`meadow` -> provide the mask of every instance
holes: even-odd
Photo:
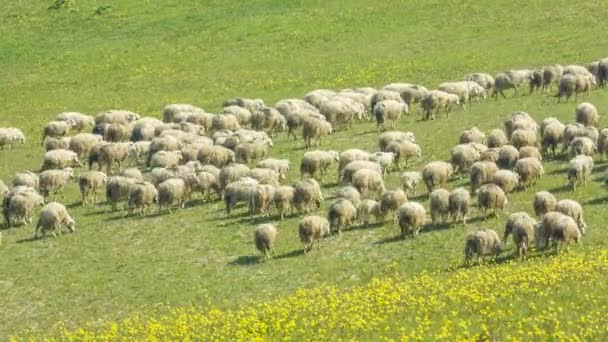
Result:
[[[607,25],[603,19],[608,3],[596,0],[574,2],[561,0],[479,2],[470,0],[390,1],[251,1],[246,4],[229,1],[69,1],[2,2],[0,29],[0,127],[15,126],[27,133],[27,145],[0,152],[0,179],[8,182],[16,171],[39,169],[44,151],[39,145],[42,126],[64,110],[94,113],[117,107],[160,118],[162,108],[169,103],[191,103],[217,113],[225,99],[237,96],[261,98],[270,105],[283,98],[301,97],[308,91],[320,88],[340,89],[361,86],[379,87],[390,82],[422,83],[432,89],[443,81],[459,79],[467,72],[482,71],[492,73],[511,68],[532,68],[554,63],[585,63],[607,56],[608,42],[599,38]],[[284,220],[248,217],[241,206],[232,218],[227,218],[221,202],[192,206],[170,215],[127,218],[103,205],[82,209],[76,184],[69,186],[64,201],[77,220],[77,233],[32,242],[33,225],[5,230],[0,253],[0,340],[33,328],[36,334],[86,326],[95,329],[141,314],[161,317],[176,308],[243,310],[277,300],[295,301],[300,291],[345,291],[343,296],[381,286],[413,286],[426,272],[434,274],[434,281],[457,278],[461,272],[473,278],[492,272],[507,274],[514,269],[550,276],[561,260],[597,259],[593,264],[564,273],[564,285],[553,299],[557,306],[588,310],[590,315],[608,302],[605,290],[593,275],[571,275],[605,270],[605,212],[608,194],[602,182],[606,163],[597,156],[592,182],[572,192],[566,187],[565,160],[545,160],[546,175],[532,188],[510,195],[507,212],[532,211],[531,200],[536,191],[549,189],[560,198],[573,198],[583,203],[589,228],[583,244],[572,247],[571,257],[542,257],[523,263],[460,270],[464,237],[469,230],[486,227],[502,232],[506,215],[485,221],[475,209],[468,226],[432,227],[415,239],[398,240],[398,226],[389,223],[372,229],[354,229],[323,241],[322,248],[304,257],[297,236],[297,215]],[[524,110],[537,119],[554,116],[565,122],[572,121],[575,102],[559,104],[549,93],[486,101],[431,122],[419,122],[415,114],[401,118],[397,128],[414,132],[424,157],[407,167],[416,171],[429,161],[447,158],[461,130],[475,125],[486,131],[501,126],[508,112]],[[320,148],[340,151],[354,147],[376,151],[378,134],[373,124],[365,121],[322,141]],[[250,237],[256,224],[267,221],[278,224],[277,258],[261,264]],[[286,183],[299,180],[298,165],[304,150],[302,141],[292,142],[282,133],[275,138],[271,156],[289,158],[293,165]],[[387,337],[400,338],[399,323],[410,333],[420,322],[398,320],[402,312],[387,319]],[[593,102],[604,116],[608,103],[606,89],[598,89],[578,100]],[[319,213],[323,216],[335,187],[333,170],[323,189],[327,199]],[[523,300],[514,302],[511,319],[530,311]],[[453,310],[463,317],[462,301],[447,300],[442,310]],[[514,325],[496,320],[501,337]],[[398,171],[387,177],[388,185],[398,186]],[[374,331],[346,336],[363,339],[376,335]],[[447,187],[466,185],[467,179],[454,179]],[[475,331],[482,331],[481,320],[471,323]],[[440,313],[426,316],[438,325]],[[296,337],[315,339],[314,335],[294,333]],[[585,305],[590,295],[596,302],[592,308]],[[530,302],[542,300],[530,291]],[[428,204],[425,194],[414,199]],[[332,337],[347,331],[335,328]],[[527,284],[513,279],[510,285]]]

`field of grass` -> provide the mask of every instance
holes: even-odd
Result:
[[[28,135],[28,143],[11,151],[0,151],[0,179],[8,182],[16,171],[39,169],[44,151],[39,145],[42,125],[63,111],[97,112],[118,107],[159,118],[163,105],[179,102],[192,103],[212,112],[220,111],[223,100],[235,96],[260,97],[270,105],[283,98],[301,97],[315,88],[377,87],[396,81],[426,84],[431,89],[442,81],[460,79],[465,72],[484,71],[492,73],[509,68],[532,67],[553,63],[585,63],[606,56],[608,42],[599,38],[608,25],[604,19],[608,3],[597,0],[575,2],[560,0],[478,2],[470,0],[388,2],[363,1],[252,1],[244,4],[230,1],[67,1],[58,9],[49,9],[53,2],[3,2],[0,26],[0,127],[17,126]],[[395,240],[399,228],[391,224],[372,229],[356,229],[326,240],[321,249],[303,257],[297,235],[298,216],[277,223],[276,217],[248,219],[241,207],[231,219],[226,217],[221,203],[194,205],[172,215],[126,218],[103,205],[87,209],[80,208],[76,185],[69,186],[64,201],[77,220],[78,233],[32,242],[33,226],[2,230],[4,238],[0,251],[0,340],[24,329],[50,330],[63,321],[68,328],[123,319],[136,313],[163,311],[168,307],[212,305],[227,310],[241,304],[287,296],[302,288],[314,288],[324,284],[342,289],[362,285],[397,272],[405,278],[427,271],[445,271],[461,263],[463,240],[468,230],[489,226],[502,232],[505,216],[483,222],[475,209],[469,226],[452,229],[429,229],[414,240]],[[507,112],[524,109],[537,119],[552,116],[571,122],[575,103],[559,104],[549,95],[522,96],[505,100],[487,101],[433,122],[417,122],[415,115],[404,117],[397,128],[414,132],[423,150],[423,158],[409,167],[417,171],[428,161],[447,158],[461,130],[474,125],[486,130],[501,126]],[[560,198],[574,198],[584,204],[589,229],[583,245],[575,246],[574,253],[589,253],[606,248],[605,213],[607,193],[601,182],[606,164],[597,157],[592,183],[571,193],[565,186],[564,160],[545,161],[546,175],[531,189],[511,195],[507,212],[530,211],[533,192],[549,188]],[[377,129],[370,123],[359,123],[349,132],[339,132],[322,142],[321,148],[340,150],[355,147],[376,151]],[[250,238],[255,224],[267,221],[276,223],[280,231],[277,246],[277,259],[259,264]],[[289,158],[293,164],[287,183],[298,180],[297,167],[304,151],[301,140],[294,144],[280,134],[270,155]],[[605,114],[608,107],[608,93],[602,89],[584,97]],[[555,301],[581,303],[586,300],[579,292],[594,290],[584,283],[571,294],[558,297]],[[333,179],[324,188],[327,200],[319,214],[324,214],[334,188]],[[397,171],[387,178],[388,185],[398,185]],[[594,297],[604,305],[608,300],[605,290]],[[448,188],[467,183],[465,179],[451,181]]]

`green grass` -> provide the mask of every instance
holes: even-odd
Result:
[[[71,7],[48,11],[51,2],[2,2],[0,29],[0,126],[17,126],[28,135],[28,144],[11,151],[0,151],[0,179],[8,182],[16,171],[40,168],[43,152],[38,144],[43,124],[65,110],[94,113],[115,107],[158,117],[164,104],[178,102],[194,103],[210,111],[219,111],[223,100],[234,96],[261,97],[270,105],[283,98],[301,97],[308,91],[318,88],[338,89],[359,86],[378,86],[395,81],[422,83],[431,87],[473,71],[495,72],[509,68],[532,67],[553,63],[585,63],[605,56],[608,43],[600,38],[608,25],[603,19],[608,3],[601,1],[438,1],[379,2],[356,0],[344,4],[337,1],[255,1],[247,3],[220,1],[108,1],[70,1]],[[240,208],[234,218],[226,219],[221,203],[197,205],[171,215],[123,219],[121,213],[109,213],[105,206],[82,210],[75,184],[68,187],[65,202],[76,217],[78,233],[32,242],[33,226],[1,231],[5,237],[0,254],[0,339],[25,328],[48,329],[61,320],[75,327],[85,322],[112,320],[128,316],[133,312],[170,306],[212,304],[229,308],[251,299],[264,300],[323,283],[346,287],[364,283],[386,272],[385,265],[397,262],[397,269],[406,276],[425,270],[442,270],[460,263],[464,235],[470,228],[491,227],[501,231],[505,219],[474,221],[467,227],[426,232],[414,240],[392,241],[399,229],[391,223],[376,229],[356,229],[324,242],[322,249],[305,258],[295,251],[301,248],[296,232],[299,216],[277,223],[280,231],[277,246],[279,258],[268,263],[255,263],[251,236],[254,225],[267,219],[249,220]],[[432,122],[416,122],[414,115],[403,119],[398,128],[415,132],[425,157],[410,167],[416,170],[430,160],[447,159],[460,131],[475,124],[485,130],[501,126],[506,113],[523,109],[538,119],[553,116],[571,122],[574,104],[558,104],[546,94],[486,102]],[[589,231],[581,250],[605,248],[604,215],[606,193],[600,182],[605,164],[598,159],[593,182],[573,193],[561,188],[565,183],[564,160],[545,162],[547,173],[532,189],[511,195],[508,211],[531,210],[531,197],[539,189],[554,189],[560,198],[574,198],[584,203]],[[376,151],[377,132],[371,123],[359,123],[349,132],[339,132],[323,142],[320,148],[342,150],[353,147]],[[290,158],[293,164],[288,183],[298,179],[297,169],[303,152],[301,140],[295,146],[280,134],[270,155]],[[593,102],[604,115],[608,100],[605,90],[597,90],[584,99]],[[94,15],[96,8],[111,5],[104,15]],[[396,172],[388,177],[388,185],[398,185]],[[464,180],[451,182],[449,188],[461,184]],[[329,186],[323,189],[328,196],[334,189]]]

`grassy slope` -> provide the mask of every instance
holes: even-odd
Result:
[[[419,82],[432,86],[474,70],[495,71],[513,67],[529,67],[551,63],[585,62],[604,56],[608,43],[596,38],[606,27],[600,16],[608,5],[600,1],[498,1],[489,4],[472,1],[351,2],[345,7],[334,1],[252,1],[246,7],[224,2],[179,1],[143,4],[134,1],[114,2],[106,16],[93,16],[96,1],[80,1],[69,10],[48,11],[42,2],[4,2],[0,32],[0,78],[1,126],[15,125],[23,129],[31,140],[16,152],[0,152],[0,178],[7,181],[16,170],[38,168],[44,151],[36,145],[42,125],[64,109],[95,113],[108,108],[124,108],[156,117],[166,103],[183,102],[198,104],[210,111],[219,110],[222,100],[236,95],[262,98],[270,104],[281,98],[300,97],[310,89],[386,84],[393,81]],[[0,322],[0,335],[31,326],[45,328],[61,319],[76,324],[85,321],[122,317],[142,306],[174,305],[210,302],[227,307],[251,298],[265,298],[325,282],[345,286],[362,283],[384,273],[384,265],[395,260],[403,273],[410,274],[427,269],[441,269],[459,262],[462,238],[468,228],[502,225],[503,220],[471,223],[470,227],[430,232],[413,241],[388,243],[398,230],[389,224],[376,230],[357,230],[326,242],[323,249],[307,259],[291,252],[300,247],[295,232],[297,217],[279,224],[278,252],[285,258],[262,265],[250,264],[252,222],[241,216],[226,220],[219,204],[194,207],[170,216],[120,219],[120,214],[104,213],[105,207],[85,210],[73,206],[80,230],[77,234],[36,242],[23,241],[32,234],[31,228],[3,231],[6,236],[0,252]],[[557,105],[546,96],[526,96],[481,104],[452,118],[416,124],[412,116],[401,121],[400,128],[415,132],[426,156],[414,168],[429,160],[446,158],[461,129],[475,124],[485,129],[500,126],[505,113],[524,109],[538,118],[554,115],[570,121],[573,105]],[[605,194],[597,181],[573,194],[559,193],[587,203],[587,220],[591,228],[584,248],[604,247],[600,212]],[[340,132],[324,143],[323,148],[344,149],[354,146],[375,150],[376,132],[369,123],[357,125],[353,132]],[[548,175],[531,190],[513,195],[509,211],[530,210],[530,198],[537,189],[561,189],[565,175],[550,172],[563,167],[563,163],[548,163]],[[271,155],[288,157],[297,165],[302,152],[280,136]],[[602,111],[608,104],[606,93],[598,90],[589,99]],[[66,204],[78,204],[75,186],[67,191]],[[397,185],[396,175],[391,175],[389,184]]]

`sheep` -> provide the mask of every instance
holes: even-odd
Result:
[[[553,122],[544,127],[542,135],[542,147],[543,153],[547,154],[550,149],[554,157],[556,156],[556,152],[557,146],[563,139],[564,131],[566,126],[559,122]]]
[[[144,181],[144,177],[140,170],[136,168],[128,168],[123,170],[117,175],[121,176],[134,179],[138,181]]]
[[[132,143],[109,143],[102,146],[99,151],[98,160],[99,168],[101,169],[105,167],[107,174],[112,174],[116,168],[119,170],[121,169],[121,164],[127,160],[129,156],[129,151]]]
[[[251,122],[252,114],[248,109],[241,107],[232,105],[223,108],[223,114],[227,115],[231,115],[236,117],[239,125],[242,127],[245,126],[249,126]]]
[[[237,97],[235,98],[229,99],[225,101],[224,100],[223,106],[226,107],[234,105],[245,108],[253,112],[254,110],[258,110],[264,107],[265,107],[264,101],[261,99],[253,99]]]
[[[599,116],[598,112],[596,108],[593,104],[586,102],[578,104],[575,110],[575,121],[585,126],[589,126],[598,127],[599,123]]]
[[[254,243],[256,247],[260,252],[264,254],[264,259],[270,259],[272,255],[276,254],[274,246],[278,232],[275,226],[271,224],[262,224],[258,225],[254,231]]]
[[[220,172],[218,177],[220,190],[222,195],[228,184],[237,181],[242,178],[249,176],[250,170],[246,165],[242,164],[234,163],[222,168]]]
[[[422,180],[422,173],[418,171],[407,171],[400,174],[400,182],[406,195],[411,195],[409,194],[416,195],[416,187]]]
[[[536,215],[539,217],[549,212],[554,211],[557,203],[557,201],[554,195],[547,191],[541,191],[534,194],[533,207]]]
[[[347,199],[356,207],[360,204],[361,200],[361,195],[357,189],[352,186],[345,186],[337,189],[334,193],[334,197],[337,198],[342,198]]]
[[[325,236],[330,234],[330,226],[329,222],[326,218],[318,216],[311,216],[313,215],[304,217],[300,222],[298,229],[300,241],[305,245],[303,251],[305,255],[309,250],[311,250],[314,242],[317,241],[318,248],[320,248],[320,242],[321,238]]]
[[[541,90],[545,82],[544,77],[544,71],[541,69],[536,69],[532,70],[532,75],[531,73],[529,82],[530,90],[530,94],[534,93],[534,90]]]
[[[171,104],[163,107],[163,122],[167,123],[178,122],[182,121],[178,117],[180,113],[193,113],[204,112],[203,109],[190,104]]]
[[[498,216],[499,211],[504,211],[508,203],[508,200],[505,193],[499,186],[495,184],[490,183],[484,185],[479,189],[478,200],[478,206],[482,211],[485,216],[489,210],[489,215]]]
[[[401,237],[405,239],[408,235],[415,236],[419,233],[425,222],[426,216],[426,212],[424,208],[420,203],[414,202],[406,202],[399,208],[398,213],[398,220],[401,231]]]
[[[584,214],[582,206],[576,201],[568,199],[564,199],[557,202],[555,207],[555,211],[559,212],[572,218],[576,223],[582,235],[586,234],[587,225],[584,221]]]
[[[337,129],[343,128],[344,129],[348,129],[351,127],[355,117],[360,116],[365,110],[363,105],[347,98],[333,98],[322,103],[319,110],[325,117],[327,122],[331,123]]]
[[[467,103],[471,106],[471,99],[475,97],[485,97],[485,89],[477,84],[476,82],[470,81],[459,81],[457,82],[445,82],[439,85],[438,90],[441,91],[458,96],[460,104],[463,105]]]
[[[464,253],[464,264],[467,265],[472,263],[474,258],[476,258],[479,265],[482,265],[482,257],[486,255],[494,255],[496,258],[502,251],[502,244],[497,232],[491,229],[484,229],[470,232],[466,238]]]
[[[507,219],[505,226],[505,231],[503,240],[506,245],[509,234],[513,236],[513,242],[517,249],[516,250],[517,256],[521,258],[525,257],[531,244],[534,240],[534,234],[535,236],[534,228],[538,223],[525,212],[518,212],[510,215]]]
[[[366,196],[369,192],[379,194],[385,190],[384,183],[382,178],[382,174],[375,170],[365,169],[365,168],[356,171],[352,176],[351,181],[352,185],[357,189],[362,196]]]
[[[112,211],[117,211],[117,204],[122,201],[127,201],[131,185],[136,182],[134,179],[120,176],[113,176],[107,180],[106,187],[106,201],[111,205]]]
[[[537,248],[548,247],[550,241],[552,241],[557,253],[560,249],[560,244],[566,244],[567,248],[571,241],[580,242],[582,234],[573,218],[560,212],[550,212],[542,216],[542,221],[535,226],[536,235],[536,242]]]
[[[52,121],[47,123],[43,129],[43,133],[41,143],[41,147],[44,143],[44,140],[48,137],[54,137],[52,138],[62,137],[68,134],[70,130],[76,124],[72,121]]]
[[[579,65],[566,65],[564,69],[564,75],[569,75],[567,74],[574,75],[592,75],[592,74],[585,66]]]
[[[340,236],[343,227],[348,227],[353,224],[353,223],[356,218],[357,211],[355,207],[349,200],[345,199],[337,199],[328,207],[328,220],[330,224],[330,230],[332,234],[337,231]]]
[[[84,160],[88,158],[90,153],[96,145],[102,142],[102,136],[97,135],[89,133],[80,133],[73,136],[70,140],[69,149],[75,152],[80,159]]]
[[[580,137],[586,137],[592,140],[593,144],[596,144],[599,138],[599,131],[594,127],[586,127],[579,123],[573,123],[565,126],[563,133],[562,140],[562,152],[565,152],[567,148],[569,148],[571,143],[575,138]]]
[[[597,147],[590,138],[586,137],[575,137],[571,142],[569,146],[569,153],[571,157],[582,155],[587,156],[593,156],[593,155],[597,149]]]
[[[3,212],[8,228],[17,223],[26,224],[30,224],[35,207],[44,205],[44,198],[36,192],[33,188],[25,187],[20,187],[12,189],[4,200],[4,205]]]
[[[525,189],[529,186],[534,184],[538,178],[539,178],[544,174],[544,170],[542,164],[537,158],[529,157],[527,158],[523,158],[518,160],[513,169],[520,177],[520,185]]]
[[[452,164],[442,161],[435,161],[431,162],[424,167],[422,171],[422,178],[426,186],[429,193],[433,191],[436,188],[440,187],[444,187],[447,182],[453,173],[453,169]]]
[[[212,190],[217,194],[218,198],[221,198],[221,191],[218,178],[213,174],[209,172],[205,171],[200,171],[195,174],[188,177],[188,180],[190,184],[192,191],[200,191],[203,199],[210,200]]]
[[[63,204],[56,202],[50,202],[42,208],[35,230],[34,239],[37,239],[40,231],[42,234],[42,238],[45,238],[49,230],[54,238],[56,236],[55,231],[62,226],[66,226],[70,232],[75,232],[75,221],[69,214],[66,208]]]
[[[506,194],[513,192],[519,185],[520,175],[512,171],[508,170],[499,170],[491,177],[491,182],[499,186]]]
[[[59,114],[56,118],[57,121],[61,121],[73,123],[74,128],[79,132],[83,130],[86,126],[92,126],[96,123],[92,116],[81,113],[75,112],[64,112]]]
[[[291,214],[293,214],[293,205],[295,193],[295,189],[291,186],[280,186],[275,189],[273,200],[273,203],[283,221],[285,217],[285,213],[289,210],[291,211]]]
[[[185,207],[185,199],[189,196],[190,190],[189,184],[185,180],[178,178],[173,178],[167,180],[163,182],[158,185],[158,201],[157,201],[159,209],[158,211],[159,215],[162,211],[163,206],[167,208],[171,215],[171,207],[175,205],[182,209]]]
[[[382,101],[387,100],[393,100],[399,102],[403,102],[403,99],[401,97],[399,92],[393,90],[383,89],[378,91],[373,94],[370,100],[370,107],[372,112],[373,112],[376,105]]]
[[[483,144],[486,138],[485,134],[476,127],[472,127],[467,129],[462,132],[461,133],[459,137],[459,144],[474,143],[472,142],[476,143]]]
[[[412,143],[416,143],[415,136],[412,132],[391,131],[387,131],[379,135],[378,144],[380,151],[386,152],[386,148],[390,143],[395,141],[399,142],[408,141]]]
[[[115,124],[109,124],[106,128],[103,136],[105,141],[112,142],[121,142],[130,141],[132,134],[133,126],[114,123]]]
[[[395,125],[395,122],[399,120],[402,113],[408,113],[409,111],[408,106],[402,101],[388,100],[384,100],[377,103],[374,107],[373,112],[378,128],[379,129],[384,126],[385,121],[389,121],[392,129]]]
[[[270,107],[264,107],[261,111],[264,118],[263,123],[263,128],[267,129],[269,134],[272,136],[274,132],[279,131],[285,131],[287,128],[287,121],[285,117],[281,115],[279,111],[274,108]],[[253,123],[253,116],[252,118],[252,125]],[[259,122],[257,125],[259,126]]]
[[[515,95],[517,97],[517,92],[519,87],[523,84],[531,79],[532,75],[532,70],[510,70],[508,71],[499,73],[495,77],[494,90],[493,88],[492,97],[497,98],[498,94],[502,95],[504,99],[505,97],[504,90],[510,89],[514,89]]]
[[[537,146],[537,136],[535,131],[524,129],[517,129],[512,132],[510,142],[511,145],[518,149],[524,146]]]
[[[380,199],[380,213],[383,217],[389,214],[398,210],[400,206],[407,202],[407,195],[403,190],[399,189],[388,189],[381,194]]]
[[[47,151],[59,149],[68,149],[69,147],[70,142],[71,138],[69,137],[63,137],[57,138],[47,137],[44,142],[45,150]]]
[[[554,117],[547,117],[541,121],[541,123],[539,127],[540,131],[540,136],[543,137],[545,129],[545,128],[551,124],[557,123],[561,123],[561,121]]]
[[[15,143],[25,144],[26,139],[25,136],[21,130],[17,128],[0,128],[0,150],[3,150],[6,145],[10,150]]]
[[[320,208],[321,203],[324,199],[319,184],[316,180],[312,179],[305,179],[297,184],[294,188],[294,206],[300,213],[305,212],[307,213],[311,211],[313,206]]]
[[[543,91],[551,87],[554,83],[558,83],[561,78],[563,74],[564,69],[562,65],[558,64],[553,64],[543,68],[543,85],[542,87]]]
[[[250,177],[257,180],[261,184],[279,185],[280,177],[279,173],[278,173],[273,170],[261,168],[255,168],[250,170],[249,178]]]
[[[313,140],[315,141],[314,145],[318,148],[321,138],[330,134],[333,132],[332,124],[326,121],[321,120],[314,118],[309,118],[304,120],[302,126],[302,133],[306,148],[310,148],[313,144]]]
[[[376,201],[370,199],[366,199],[360,202],[357,208],[357,220],[361,222],[366,226],[369,224],[370,217],[374,216],[377,223],[383,217],[381,210],[380,204]]]
[[[484,161],[480,161],[475,163],[471,166],[470,177],[471,193],[475,194],[479,188],[483,185],[491,182],[493,177],[498,171],[498,167],[495,162]]]
[[[89,171],[78,175],[78,181],[79,189],[81,193],[82,202],[82,206],[87,206],[92,198],[92,202],[94,205],[97,201],[97,193],[99,189],[107,183],[107,177],[105,173],[98,171]]]
[[[466,225],[466,221],[468,212],[470,207],[470,195],[469,191],[462,187],[460,187],[451,191],[448,199],[449,205],[449,212],[452,219],[454,223],[461,222]]]
[[[308,93],[304,96],[304,100],[309,103],[318,108],[324,102],[336,95],[336,92],[332,90],[326,89],[317,89],[319,90],[314,90]]]
[[[513,132],[518,129],[522,129],[531,131],[536,133],[539,127],[535,120],[527,113],[520,111],[510,113],[508,117],[504,121],[505,130],[508,139],[511,139]]]
[[[452,94],[439,90],[431,90],[424,96],[420,103],[424,115],[424,119],[427,120],[432,119],[433,121],[442,109],[445,112],[447,117],[449,117],[449,113],[453,110],[455,106],[462,106],[459,95]]]
[[[413,143],[409,141],[395,141],[388,144],[386,148],[384,153],[393,153],[394,157],[395,163],[398,167],[403,160],[404,166],[408,166],[407,165],[408,160],[415,158],[419,158],[422,156],[422,152],[421,147],[417,144]]]
[[[197,159],[204,164],[211,164],[219,168],[229,165],[231,163],[235,162],[236,158],[235,156],[235,152],[225,147],[216,145],[210,146],[203,146],[199,151]]]
[[[341,170],[348,164],[353,161],[362,160],[366,161],[370,159],[370,154],[369,152],[354,148],[355,149],[348,149],[344,151],[339,154],[339,170]]]
[[[572,189],[572,190],[576,190],[577,184],[581,183],[586,184],[591,175],[592,170],[594,165],[593,158],[589,156],[583,155],[579,155],[570,160],[567,173],[568,182]]]
[[[413,85],[411,86],[402,88],[399,92],[401,97],[405,103],[409,106],[413,105],[412,104],[421,102],[421,101],[428,92],[427,88],[420,86]]]
[[[56,194],[63,191],[63,189],[70,179],[74,177],[74,170],[70,168],[66,168],[62,170],[48,170],[44,171],[39,174],[39,189],[41,194],[46,198],[50,193]],[[63,192],[62,195],[63,198]]]
[[[110,110],[103,112],[99,113],[95,118],[95,124],[105,123],[108,124],[116,123],[125,125],[131,122],[136,121],[140,119],[140,115],[136,113],[128,111],[122,110]]]
[[[249,215],[261,214],[267,216],[269,214],[268,210],[273,202],[275,190],[275,186],[270,184],[257,184],[250,196],[249,201]]]
[[[274,105],[274,108],[278,110],[282,115],[287,116],[292,113],[300,111],[309,111],[314,113],[318,113],[318,109],[316,107],[305,101],[300,99],[284,99],[286,100],[281,100]]]
[[[45,153],[44,158],[43,164],[41,168],[42,171],[53,169],[63,169],[69,167],[78,167],[80,164],[78,157],[76,153],[70,150],[60,149],[52,150]]]
[[[131,185],[128,194],[127,206],[128,210],[128,215],[132,215],[135,208],[140,208],[139,215],[144,217],[146,213],[146,209],[155,203],[158,203],[159,197],[159,193],[154,184],[149,182],[141,181],[137,181]]]
[[[268,147],[263,143],[259,142],[250,143],[240,144],[235,148],[235,159],[237,162],[244,163],[254,162],[258,160],[267,156],[268,152]]]
[[[449,215],[450,209],[449,204],[450,192],[445,189],[440,188],[432,191],[429,196],[429,202],[430,212],[432,223],[435,224],[442,222],[442,223],[446,222]]]
[[[560,80],[558,86],[558,91],[555,97],[557,97],[559,103],[565,97],[567,103],[573,93],[575,96],[575,100],[578,99],[578,95],[581,93],[586,92],[589,94],[592,86],[595,82],[595,78],[591,75],[581,75],[565,74]]]
[[[182,151],[158,151],[151,156],[150,163],[150,167],[154,168],[159,167],[170,169],[175,168],[179,165],[182,160]]]
[[[310,151],[305,153],[300,164],[300,176],[303,180],[305,175],[315,178],[319,172],[321,181],[325,178],[325,174],[332,163],[340,160],[339,152],[333,151],[326,151],[316,150],[314,151]]]
[[[598,141],[597,146],[597,150],[600,154],[602,158],[603,159],[608,156],[608,128],[603,128],[599,133]]]
[[[357,160],[350,163],[345,166],[343,170],[341,170],[339,174],[339,178],[340,184],[345,185],[352,182],[354,174],[358,171],[362,169],[367,169],[376,171],[378,174],[382,175],[383,171],[381,165],[375,162],[361,160]]]
[[[536,158],[540,161],[542,161],[542,156],[537,146],[524,146],[519,148],[519,155],[520,159],[527,158]]]
[[[463,80],[467,81],[471,81],[475,82],[485,89],[488,90],[492,89],[494,86],[495,81],[493,77],[490,75],[486,73],[471,73],[464,76]]]
[[[26,186],[38,190],[39,186],[39,182],[38,175],[30,171],[24,171],[22,172],[18,172],[14,177],[11,183],[13,187]]]
[[[480,161],[488,161],[496,163],[498,162],[500,148],[496,147],[492,148],[489,148],[485,151],[480,153]]]
[[[454,167],[454,169],[457,173],[461,173],[469,169],[472,164],[480,159],[480,154],[478,150],[471,144],[461,144],[454,147],[451,152],[451,162]]]
[[[519,159],[519,153],[518,149],[511,145],[505,145],[500,148],[498,156],[497,165],[502,169],[513,169],[513,168]]]
[[[598,66],[598,77],[599,86],[601,87],[605,87],[608,80],[608,58],[604,58],[599,61]]]
[[[241,128],[239,124],[238,120],[236,116],[223,114],[213,115],[211,128],[216,131],[225,129],[234,131]]]

